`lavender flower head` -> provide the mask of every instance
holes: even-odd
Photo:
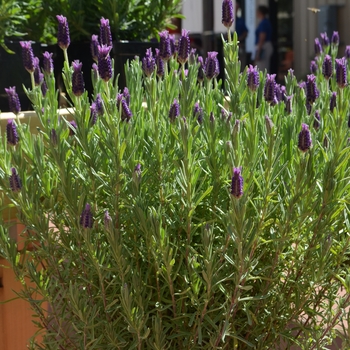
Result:
[[[197,60],[198,60],[199,65],[197,77],[198,82],[200,82],[200,83],[204,81],[204,64],[203,59],[200,55]]]
[[[96,99],[94,102],[96,105],[96,111],[98,116],[102,116],[104,112],[103,103],[101,96],[101,94],[97,94]]]
[[[320,114],[318,110],[316,112],[315,110],[315,115],[314,119],[313,126],[315,130],[318,130],[320,126]]]
[[[303,123],[301,132],[299,133],[298,140],[298,147],[302,152],[306,152],[307,151],[311,148],[312,144],[311,134],[309,130],[309,126],[308,125]]]
[[[48,74],[52,74],[54,69],[52,56],[53,54],[54,53],[44,52],[43,55],[43,68],[44,72]]]
[[[125,87],[123,91],[122,97],[123,95],[123,97],[126,101],[128,106],[130,106],[130,95],[129,91],[127,87]]]
[[[92,228],[93,226],[93,218],[90,204],[86,204],[85,208],[82,213],[80,217],[80,225],[84,228]]]
[[[103,46],[98,46],[98,69],[100,77],[106,82],[110,80],[112,76],[112,64],[111,59],[109,54],[112,47],[111,46],[101,45]]]
[[[335,107],[336,107],[337,103],[337,93],[335,92],[333,92],[330,99],[330,111],[333,112]]]
[[[243,193],[243,178],[241,175],[241,168],[234,168],[233,170],[233,174],[231,182],[231,195],[235,197],[235,198],[239,198],[242,197]]]
[[[90,48],[92,57],[95,62],[98,62],[98,48],[99,44],[98,39],[98,35],[92,35],[90,44]]]
[[[324,58],[324,60],[322,66],[322,72],[326,80],[327,78],[327,80],[332,76],[333,72],[333,67],[332,60],[331,56],[327,55]]]
[[[98,116],[96,103],[94,102],[93,102],[90,107],[90,122],[92,126],[96,124]]]
[[[234,16],[233,5],[232,0],[223,0],[222,5],[222,23],[228,30],[232,25],[234,20]]]
[[[18,144],[19,140],[19,138],[16,125],[14,121],[15,120],[9,119],[7,124],[6,129],[7,143],[10,145],[14,146]]]
[[[316,85],[316,76],[311,74],[307,76],[306,87],[306,95],[307,101],[311,104],[315,102],[319,95],[319,92]]]
[[[159,49],[159,55],[161,59],[165,61],[169,60],[172,55],[171,45],[169,36],[169,32],[166,30],[163,31],[159,33],[160,38]]]
[[[252,91],[256,91],[259,86],[259,74],[256,66],[254,67],[251,65],[250,64],[247,70],[247,84],[248,88]]]
[[[39,58],[35,57],[34,58],[34,81],[36,86],[40,86],[44,79],[44,75],[41,73],[39,63]]]
[[[265,100],[269,103],[275,103],[276,96],[276,84],[275,80],[276,74],[271,74],[273,75],[267,74],[264,89],[264,96]]]
[[[100,41],[101,45],[104,45],[112,47],[112,38],[111,31],[109,23],[109,20],[104,18],[101,18],[100,23]]]
[[[289,96],[286,96],[285,101],[285,110],[287,114],[291,114],[292,112],[292,101],[293,95]]]
[[[122,99],[121,104],[122,113],[121,116],[121,120],[124,121],[129,122],[131,120],[132,116],[132,112],[131,112],[126,100],[124,99]]]
[[[350,58],[350,46],[346,46],[345,51],[345,57],[348,61]]]
[[[322,46],[318,38],[316,38],[314,42],[314,45],[315,55],[318,56],[323,52]]]
[[[78,97],[82,95],[84,92],[84,83],[83,74],[81,70],[82,68],[82,63],[77,60],[72,62],[72,66],[73,64],[72,84],[72,91],[74,95]]]
[[[338,31],[334,31],[332,35],[331,41],[333,45],[338,46],[339,44],[339,35]]]
[[[189,31],[185,29],[182,29],[182,34],[180,38],[179,37],[178,48],[178,54],[177,59],[180,64],[185,64],[187,61],[189,56],[190,50],[190,44]]]
[[[311,74],[316,74],[317,72],[317,70],[318,68],[315,60],[312,60],[310,64],[310,70]]]
[[[219,66],[219,62],[217,58],[217,56],[218,52],[208,52],[208,55],[205,62],[205,69],[204,67],[205,74],[208,79],[212,79],[217,76],[220,72]]]
[[[144,58],[142,60],[142,69],[144,73],[147,77],[150,77],[154,71],[155,69],[156,63],[152,53],[152,49],[150,48],[146,50],[146,54]]]
[[[18,95],[16,91],[16,87],[8,87],[10,88],[5,88],[5,91],[8,97],[9,108],[11,112],[15,114],[16,116],[21,111],[21,107],[20,102]]]
[[[176,40],[175,35],[169,35],[170,46],[171,52],[171,56],[175,56],[177,51],[176,42]]]
[[[321,42],[323,47],[327,47],[331,44],[330,43],[328,36],[326,32],[320,34],[321,38]]]
[[[164,63],[160,56],[160,51],[159,49],[155,49],[156,52],[155,61],[157,69],[157,71],[156,73],[158,77],[163,77],[164,75]]]
[[[59,47],[63,50],[65,50],[69,47],[70,43],[70,35],[68,23],[67,18],[62,15],[57,15],[56,17],[58,21],[58,30],[57,39]]]
[[[176,118],[180,115],[180,107],[178,102],[175,98],[174,101],[171,106],[169,112],[169,118],[171,122],[174,122]]]
[[[22,58],[24,67],[29,73],[33,73],[34,71],[34,54],[31,46],[31,42],[29,41],[25,42],[21,41],[20,43],[22,50]]]
[[[11,170],[11,174],[9,178],[9,182],[12,192],[20,192],[20,191],[22,187],[22,183],[20,178],[15,168],[12,168]]]
[[[109,214],[108,210],[107,209],[104,213],[104,226],[106,230],[111,229],[112,225],[112,219],[110,215]]]
[[[344,58],[336,59],[336,80],[339,88],[345,88],[345,87],[347,84],[347,62],[345,58],[343,57]]]

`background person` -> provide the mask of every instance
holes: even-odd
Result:
[[[255,59],[255,63],[260,70],[264,71],[266,69],[268,73],[270,70],[270,62],[273,51],[272,40],[272,27],[270,22],[267,17],[269,12],[266,6],[261,5],[257,9],[257,16],[259,23],[256,29],[255,34],[255,42],[256,46]]]

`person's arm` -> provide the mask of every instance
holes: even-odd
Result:
[[[260,59],[260,55],[262,50],[262,46],[263,46],[266,40],[266,32],[260,32],[259,37],[257,48],[256,56],[255,58],[258,62]]]

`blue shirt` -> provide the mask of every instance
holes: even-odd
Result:
[[[243,17],[237,17],[235,21],[235,29],[237,33],[237,36],[238,38],[246,32],[248,32],[248,30],[247,28]]]
[[[255,32],[255,44],[257,45],[259,41],[260,32],[261,33],[266,33],[266,37],[265,41],[267,42],[272,40],[272,27],[270,21],[266,18],[264,18],[259,24]]]

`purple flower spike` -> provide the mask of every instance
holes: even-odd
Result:
[[[98,35],[92,35],[90,44],[90,48],[92,57],[95,62],[98,62],[98,48],[99,44],[98,39]]]
[[[322,46],[318,38],[316,38],[314,44],[315,55],[318,56],[323,52]]]
[[[185,30],[187,29],[182,29],[182,34],[179,40],[178,47],[178,54],[177,58],[179,63],[181,64],[185,64],[187,61],[189,56],[190,50],[190,44],[189,31]]]
[[[101,45],[103,46],[98,46],[98,69],[100,77],[106,82],[110,80],[112,76],[112,64],[111,59],[109,54],[111,49],[111,46]]]
[[[318,130],[320,126],[320,114],[318,110],[315,113],[315,117],[314,119],[313,126],[315,130]]]
[[[159,33],[160,38],[159,49],[159,55],[161,59],[165,61],[169,60],[172,55],[171,45],[169,36],[169,32],[165,30]]]
[[[9,178],[10,187],[13,193],[14,192],[20,192],[20,191],[22,187],[22,183],[20,178],[15,168],[13,168],[12,167],[11,172],[12,173]]]
[[[160,56],[160,52],[159,49],[155,49],[156,53],[155,59],[157,70],[156,74],[157,74],[158,77],[163,77],[164,75],[164,63]]]
[[[280,84],[276,84],[276,89],[275,93],[276,99],[278,102],[282,102],[285,98],[286,90],[285,86],[281,86]]]
[[[222,5],[222,23],[228,30],[232,25],[234,20],[234,16],[233,5],[232,0],[223,0]]]
[[[339,44],[339,35],[338,31],[334,31],[332,35],[331,41],[333,45],[334,45],[338,46]]]
[[[104,113],[103,102],[100,94],[97,94],[96,99],[95,101],[97,114],[98,116],[102,116]]]
[[[42,78],[41,88],[42,94],[45,98],[48,88],[46,83],[47,82],[42,79],[44,79],[44,75],[41,73],[39,74],[41,74],[40,78]]]
[[[14,121],[15,120],[9,119],[6,128],[7,142],[8,144],[14,146],[18,144],[19,140],[19,138],[16,125]]]
[[[328,36],[326,32],[320,34],[321,38],[321,43],[323,47],[328,47],[330,43]]]
[[[129,91],[127,87],[125,87],[123,91],[123,97],[125,100],[128,106],[130,106],[130,95]]]
[[[204,67],[205,74],[208,79],[212,79],[217,76],[220,72],[219,66],[219,62],[217,58],[217,52],[208,52],[208,55],[205,62],[205,69]]]
[[[330,99],[330,111],[333,112],[335,107],[336,107],[337,103],[337,93],[335,92],[333,92]]]
[[[340,59],[336,59],[336,80],[339,88],[345,88],[345,87],[347,84],[347,62],[345,58],[344,57]]]
[[[327,80],[331,77],[333,73],[333,67],[332,60],[331,56],[327,55],[324,58],[324,59],[322,67],[322,72],[326,80],[327,78]]]
[[[171,50],[171,55],[174,56],[176,55],[177,49],[176,44],[176,40],[175,35],[169,35],[170,46]]]
[[[310,64],[310,70],[311,74],[316,74],[317,72],[317,70],[318,68],[315,60],[312,60]]]
[[[22,58],[24,67],[29,73],[33,73],[34,71],[34,54],[31,46],[31,42],[29,41],[25,42],[21,41],[20,44],[22,48]]]
[[[132,116],[132,114],[127,103],[125,99],[122,99],[121,103],[122,111],[121,120],[124,121],[129,122],[131,120]]]
[[[111,31],[109,23],[109,20],[104,18],[101,18],[100,23],[100,41],[101,45],[104,45],[112,47],[112,38]]]
[[[197,79],[199,83],[200,81],[200,83],[204,81],[204,64],[203,59],[200,55],[198,58],[199,67],[198,70]]]
[[[44,72],[48,74],[52,74],[54,69],[52,56],[53,54],[54,53],[44,52],[43,55],[43,66]]]
[[[180,115],[180,107],[178,102],[175,98],[174,101],[171,106],[170,109],[169,114],[169,118],[171,122],[174,122],[176,118]]]
[[[247,70],[247,84],[248,88],[252,91],[256,91],[259,86],[259,74],[257,68],[258,67],[254,67],[251,65],[250,64]]]
[[[98,116],[96,103],[94,102],[93,102],[90,107],[90,123],[92,126],[96,124]]]
[[[345,51],[345,57],[348,61],[350,58],[350,46],[346,46]]]
[[[243,178],[241,175],[241,168],[234,168],[233,171],[233,176],[231,182],[231,196],[232,194],[235,198],[239,198],[242,197],[243,193]]]
[[[289,96],[286,96],[285,101],[285,110],[287,114],[291,114],[292,112],[292,101],[293,95]]]
[[[104,226],[106,230],[107,228],[107,230],[111,229],[112,225],[112,220],[111,216],[110,216],[108,211],[106,210],[104,213]]]
[[[39,86],[42,82],[44,78],[44,75],[41,73],[39,63],[39,58],[35,57],[34,58],[34,81],[36,86]]]
[[[198,102],[196,102],[193,109],[193,115],[195,119],[196,117],[198,122],[200,125],[203,121],[203,110],[200,106]]]
[[[264,96],[265,100],[269,103],[275,103],[276,96],[276,84],[275,80],[276,74],[271,74],[273,75],[267,74],[264,89]]]
[[[94,222],[91,210],[91,208],[90,204],[86,204],[85,208],[82,213],[80,217],[80,225],[84,228],[92,228],[93,226],[93,222]]]
[[[306,87],[306,95],[307,101],[311,104],[315,102],[319,95],[319,92],[316,85],[316,76],[314,75],[309,75],[307,76]]]
[[[312,144],[311,134],[309,130],[309,126],[306,124],[302,124],[302,129],[300,133],[299,132],[298,143],[298,147],[302,152],[306,152],[307,151],[311,148]]]
[[[21,109],[20,101],[18,95],[16,91],[16,87],[8,87],[10,88],[5,88],[5,92],[6,92],[8,97],[9,107],[10,111],[16,115],[20,113]]]
[[[75,134],[75,129],[77,129],[77,125],[75,121],[70,121],[69,136],[74,136]]]
[[[154,71],[155,69],[156,63],[152,53],[152,49],[150,48],[146,50],[146,54],[144,58],[142,60],[142,69],[144,73],[147,77],[150,77]]]
[[[72,91],[74,95],[78,97],[82,95],[84,92],[84,81],[82,71],[81,72],[82,67],[82,63],[77,60],[75,62],[74,60],[72,64],[73,66],[72,85]]]
[[[70,43],[70,35],[68,23],[67,18],[61,15],[57,15],[56,17],[58,21],[58,30],[57,39],[59,47],[63,50],[65,50],[69,47]]]

